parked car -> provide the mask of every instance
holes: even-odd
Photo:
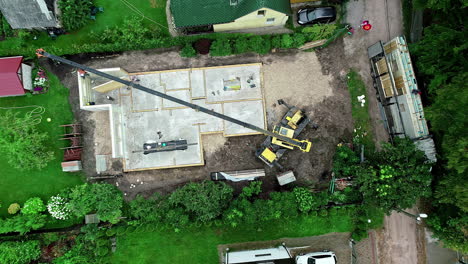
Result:
[[[296,257],[296,264],[336,264],[337,262],[336,256],[334,252],[326,251],[322,251],[324,252],[317,252],[300,255]]]
[[[311,24],[324,23],[328,23],[332,22],[336,20],[336,9],[333,7],[318,7],[316,8],[310,8],[300,9],[298,12],[298,24],[303,25]]]

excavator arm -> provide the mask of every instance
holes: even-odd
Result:
[[[67,64],[81,70],[95,74],[113,81],[118,82],[123,84],[170,101],[189,107],[193,109],[210,115],[233,123],[241,126],[281,140],[288,143],[288,145],[298,148],[305,152],[309,152],[311,143],[305,140],[301,141],[295,140],[261,128],[245,122],[225,115],[200,106],[154,90],[148,88],[133,82],[122,79],[75,62],[69,60],[46,52],[42,49],[38,49],[35,54],[39,57],[44,57]]]

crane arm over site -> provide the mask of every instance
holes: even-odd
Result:
[[[269,131],[248,123],[242,121],[197,105],[177,98],[148,88],[131,81],[128,81],[97,70],[61,57],[48,53],[42,49],[38,49],[35,54],[39,57],[44,57],[70,65],[84,71],[89,72],[108,79],[142,91],[162,98],[188,107],[193,109],[210,115],[233,123],[249,129],[253,130],[280,140],[293,147],[295,147],[305,152],[309,151],[311,146],[311,142],[304,140],[299,140],[288,137]]]

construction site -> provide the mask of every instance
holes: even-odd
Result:
[[[221,173],[231,179],[230,184],[241,187],[256,178],[264,181],[264,190],[276,190],[289,187],[288,183],[326,185],[330,179],[332,158],[336,144],[352,136],[352,124],[344,120],[350,120],[350,105],[341,80],[332,77],[328,70],[323,70],[316,53],[281,53],[254,57],[246,55],[229,58],[211,58],[185,59],[170,51],[162,54],[142,52],[130,52],[117,56],[84,57],[77,56],[70,59],[118,79],[111,80],[92,72],[78,73],[75,68],[62,64],[58,67],[50,62],[48,66],[62,78],[62,82],[71,89],[70,99],[78,122],[82,124],[84,137],[82,161],[84,170],[90,179],[104,179],[119,186],[130,199],[136,195],[157,191],[165,193],[188,181],[208,180],[213,173]],[[170,97],[163,98],[134,87],[140,86]],[[242,123],[235,123],[219,117],[216,113],[235,119]],[[170,98],[179,99],[191,105],[178,103]],[[196,107],[200,107],[216,114],[202,112]],[[243,177],[248,180],[232,180],[237,177]]]

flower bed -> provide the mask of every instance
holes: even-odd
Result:
[[[49,80],[45,72],[42,68],[38,67],[35,71],[36,72],[35,77],[33,81],[33,89],[32,93],[35,94],[42,94],[47,92],[49,88],[50,85]]]

